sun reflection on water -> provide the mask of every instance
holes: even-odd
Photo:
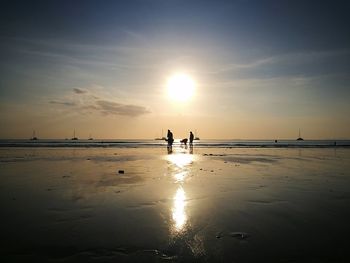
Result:
[[[186,203],[185,202],[186,197],[185,192],[181,186],[177,189],[176,195],[175,193],[174,200],[172,217],[175,223],[174,226],[176,231],[181,231],[184,226],[186,222],[187,218],[187,216],[185,210]]]
[[[173,223],[171,227],[175,234],[176,233],[183,232],[185,228],[187,220],[188,220],[188,216],[186,212],[186,194],[183,185],[187,176],[189,175],[190,171],[190,166],[194,160],[194,155],[186,153],[177,153],[175,154],[167,155],[167,159],[171,165],[171,174],[178,185],[176,192],[173,198],[173,205],[171,210]]]
[[[190,154],[171,154],[173,155],[168,155],[167,158],[170,162],[180,168],[183,168],[188,165],[192,163],[193,161],[194,156]]]
[[[183,182],[187,174],[187,171],[183,171],[183,172],[176,173],[174,176],[176,180],[176,182]]]

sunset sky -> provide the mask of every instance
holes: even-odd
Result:
[[[90,134],[95,138],[153,138],[161,136],[161,131],[170,128],[176,138],[188,136],[189,130],[196,131],[201,138],[233,139],[292,139],[297,138],[299,127],[305,139],[350,138],[350,1],[283,1],[241,0],[233,1],[147,0],[129,1],[3,1],[0,10],[0,138],[29,138],[35,129],[39,138],[71,138],[75,128],[78,138],[87,138]],[[174,74],[184,74],[194,81],[194,94],[186,101],[171,100],[167,92],[167,83]]]

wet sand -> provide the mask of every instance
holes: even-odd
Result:
[[[350,228],[350,149],[342,148],[305,149],[205,148],[193,148],[193,154],[187,149],[177,147],[169,156],[164,148],[85,148],[0,148],[1,257],[5,262],[155,262],[313,262],[350,262],[349,242]]]

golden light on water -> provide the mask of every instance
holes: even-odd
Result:
[[[182,102],[188,101],[194,94],[195,88],[195,82],[189,75],[181,73],[180,74],[176,74],[172,76],[168,79],[167,85],[168,95],[170,99],[175,101]]]
[[[194,159],[194,155],[190,154],[172,154],[167,156],[168,161],[175,165],[179,168],[183,168],[188,165],[192,163]]]
[[[176,180],[176,182],[180,182],[184,181],[185,177],[186,177],[187,173],[185,170],[184,172],[176,173],[174,176]]]
[[[185,180],[188,175],[189,171],[187,166],[191,165],[194,160],[194,155],[185,153],[180,153],[174,154],[167,155],[167,160],[173,165],[173,171],[172,175],[174,178],[176,183],[180,184],[179,185],[173,198],[172,215],[173,223],[172,228],[175,233],[178,233],[184,230],[188,217],[186,213],[186,195],[184,190],[182,186],[185,182]]]
[[[186,222],[187,218],[187,216],[185,210],[186,203],[185,201],[186,199],[185,192],[182,187],[179,187],[176,192],[175,196],[174,197],[173,210],[172,217],[175,223],[174,226],[176,231],[181,231],[184,226]]]

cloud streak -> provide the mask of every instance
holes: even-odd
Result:
[[[342,57],[350,57],[350,49],[333,49],[335,50],[311,51],[304,51],[291,53],[287,53],[270,56],[268,57],[258,58],[252,61],[245,63],[229,63],[214,67],[202,73],[209,74],[234,73],[246,72],[250,70],[260,70],[267,67],[271,68],[275,67],[274,69],[282,67],[287,67],[286,72],[289,72],[291,68],[300,67],[310,67],[311,64],[313,68],[317,68],[325,63],[331,64],[335,67],[337,62],[335,59]],[[233,62],[236,59],[232,58]]]
[[[83,94],[87,93],[87,91],[82,89],[76,88],[74,88],[73,91],[77,94]]]
[[[70,107],[78,105],[74,102],[70,101],[62,101],[53,100],[49,101],[50,104],[54,104],[59,105],[68,106]]]
[[[13,51],[23,54],[46,58],[63,64],[76,65],[83,67],[87,65],[120,70],[121,69],[146,69],[159,68],[158,63],[154,63],[152,64],[148,62],[140,63],[140,56],[146,56],[148,54],[154,58],[155,55],[166,52],[168,51],[155,48],[148,48],[132,45],[94,45],[77,43],[66,41],[55,41],[40,39],[1,37],[0,38],[4,43],[0,43],[3,45],[9,42],[13,42],[16,44],[8,45],[11,49]],[[142,38],[142,36],[128,31],[123,34],[133,35],[133,38]],[[122,62],[116,63],[116,61],[124,61]]]
[[[133,117],[137,117],[146,114],[151,113],[146,107],[138,105],[130,104],[125,104],[106,99],[102,99],[92,94],[91,96],[79,96],[83,94],[90,93],[88,90],[77,88],[72,89],[80,98],[76,97],[72,100],[67,98],[54,100],[50,100],[48,103],[63,107],[73,109],[77,112],[86,113],[90,114],[95,112],[104,115],[115,115]]]
[[[105,100],[100,100],[96,101],[96,103],[97,108],[96,109],[105,114],[118,115],[122,115],[126,116],[135,117],[145,114],[150,113],[145,107],[134,105],[128,105]]]

